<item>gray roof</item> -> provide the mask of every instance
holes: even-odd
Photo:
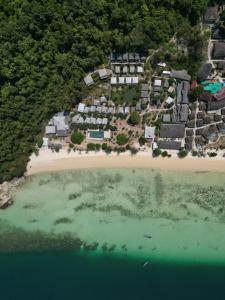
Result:
[[[130,73],[135,73],[135,67],[136,66],[132,65],[130,67]]]
[[[128,53],[125,53],[121,56],[123,57],[123,61],[128,61]]]
[[[148,139],[153,139],[155,136],[155,127],[151,127],[147,126],[145,128],[145,138]]]
[[[164,87],[167,88],[169,87],[169,83],[168,80],[165,80],[164,83]]]
[[[215,43],[213,50],[213,58],[217,59],[221,59],[225,58],[225,43],[221,42],[217,42],[219,43]]]
[[[188,74],[186,70],[172,70],[170,76],[174,78],[182,80],[189,81],[191,80],[191,76]]]
[[[182,93],[182,104],[188,104],[189,103],[188,92],[187,92],[183,90]]]
[[[143,83],[142,85],[141,83],[141,91],[148,91],[149,89],[149,85],[147,83]]]
[[[45,127],[45,134],[48,135],[55,134],[56,132],[56,126],[52,125],[49,125]]]
[[[92,105],[90,108],[90,112],[95,112],[96,110],[96,106]]]
[[[140,56],[139,53],[134,53],[135,57],[135,61],[139,61],[140,60]]]
[[[163,138],[183,138],[185,133],[185,125],[183,124],[162,124],[160,130],[160,137]]]
[[[189,107],[187,104],[180,104],[182,105],[178,105],[178,120],[181,122],[187,122],[188,119]]]
[[[148,91],[141,91],[141,98],[148,98]]]
[[[88,74],[84,79],[85,84],[88,86],[92,85],[93,83],[94,85],[94,81],[91,75],[92,74]]]
[[[225,107],[225,98],[224,100],[216,101],[209,101],[207,104],[207,111],[211,111],[220,109]]]
[[[181,146],[181,142],[177,141],[171,141],[159,140],[157,143],[159,148],[161,149],[170,150],[180,150]]]
[[[202,81],[207,79],[210,74],[212,70],[212,65],[211,63],[207,63],[203,65],[202,65],[200,69],[198,70],[197,77],[199,81]]]
[[[141,111],[141,103],[138,102],[136,105],[136,109],[137,111]]]
[[[204,15],[204,21],[208,23],[212,23],[216,21],[218,18],[219,17],[218,6],[216,5],[217,6],[212,6],[208,7]]]
[[[153,88],[154,92],[160,92],[161,91],[161,87],[156,86]]]
[[[164,123],[168,123],[171,122],[171,115],[169,114],[164,114],[163,117],[163,121]]]
[[[129,53],[129,60],[135,60],[135,56],[134,53]]]
[[[128,72],[128,68],[125,64],[125,66],[123,66],[123,73],[127,73]]]
[[[105,68],[101,69],[98,70],[99,74],[99,77],[102,79],[109,77],[108,76],[107,72]]]

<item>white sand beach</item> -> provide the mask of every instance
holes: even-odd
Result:
[[[187,171],[212,171],[225,172],[225,158],[222,157],[222,153],[214,158],[201,158],[189,156],[183,159],[178,158],[175,153],[171,158],[153,158],[150,152],[144,151],[132,156],[129,152],[119,154],[114,153],[107,155],[103,152],[94,153],[94,152],[85,153],[73,152],[68,153],[66,149],[62,149],[59,153],[55,153],[48,149],[41,149],[38,156],[33,153],[27,167],[27,175],[33,175],[38,173],[64,170],[81,169],[123,168],[143,168],[164,170]]]

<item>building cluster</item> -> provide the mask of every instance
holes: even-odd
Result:
[[[84,81],[87,86],[92,86],[94,84],[94,80],[92,76],[94,73],[98,75],[101,80],[107,79],[109,77],[110,73],[110,71],[104,68],[102,69],[96,70],[95,72],[91,73],[90,73],[84,77]]]
[[[111,84],[112,86],[119,85],[137,85],[139,82],[139,77],[135,76],[128,76],[124,77],[112,76],[111,79]]]
[[[50,119],[50,120],[45,128],[45,132],[46,136],[57,137],[64,137],[68,135],[69,129],[69,117],[67,114],[66,116],[64,112],[60,112],[55,115],[54,115],[52,119]]]

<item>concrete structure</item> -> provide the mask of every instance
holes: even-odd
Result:
[[[100,79],[106,79],[108,76],[107,72],[105,68],[101,69],[98,70]]]

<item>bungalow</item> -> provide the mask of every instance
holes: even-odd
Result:
[[[181,149],[181,142],[179,141],[172,141],[158,140],[158,147],[163,150],[177,150],[177,151]]]
[[[155,127],[153,127],[145,126],[145,139],[152,139],[152,141],[155,137]]]
[[[208,7],[204,15],[204,22],[208,24],[212,24],[216,22],[218,20],[219,16],[219,10],[217,4],[216,6],[212,6]]]
[[[123,58],[123,62],[127,62],[128,60],[128,53],[127,52],[123,54],[122,57]]]
[[[169,96],[166,100],[166,102],[168,105],[172,105],[170,104],[174,103],[174,99],[173,98]]]
[[[90,123],[94,125],[95,123],[96,125],[96,118],[95,117],[91,117],[90,119]]]
[[[222,42],[218,42],[214,44],[213,53],[213,58],[216,59],[224,59],[225,57],[225,43]]]
[[[124,112],[125,114],[129,114],[130,112],[130,107],[125,107]]]
[[[125,77],[125,80],[126,84],[131,84],[132,82],[132,77]]]
[[[208,78],[210,75],[212,71],[212,65],[211,63],[207,63],[203,65],[202,65],[200,69],[198,70],[197,77],[199,81],[203,81],[207,79],[208,79]]]
[[[170,123],[171,121],[171,115],[169,114],[164,114],[163,117],[163,123]]]
[[[108,109],[106,106],[102,106],[102,113],[105,114],[107,113]]]
[[[118,74],[120,73],[120,66],[115,66],[115,73]]]
[[[148,91],[149,89],[149,85],[147,83],[143,83],[142,85],[141,83],[141,91]]]
[[[143,74],[144,70],[142,66],[137,66],[137,73],[141,74],[142,72]]]
[[[86,106],[84,109],[84,113],[87,114],[89,113],[90,109],[90,108]]]
[[[119,82],[118,83],[122,85],[125,84],[125,77],[119,77]]]
[[[100,105],[100,100],[96,100],[96,98],[93,102],[93,105],[98,106]]]
[[[148,91],[141,91],[141,98],[148,98]]]
[[[173,78],[185,81],[189,81],[191,80],[191,76],[188,74],[186,70],[172,70],[170,76]]]
[[[138,84],[139,80],[139,78],[137,77],[132,77],[132,84]]]
[[[185,124],[162,124],[160,130],[160,137],[163,138],[184,138],[185,132]]]
[[[88,74],[85,78],[84,76],[84,81],[87,86],[90,86],[94,84],[94,81],[91,75],[92,74]]]
[[[162,85],[162,80],[158,79],[155,79],[154,83],[154,87],[155,86],[161,87]]]
[[[117,83],[117,77],[111,77],[111,85],[116,85]]]
[[[142,110],[141,107],[141,103],[139,101],[136,105],[136,111],[141,111]]]
[[[132,65],[130,67],[130,73],[135,73],[135,67],[136,66]]]
[[[77,124],[79,121],[80,115],[79,114],[75,115],[72,119],[72,123]]]
[[[125,66],[123,66],[123,68],[122,72],[125,74],[129,73],[128,72],[128,68],[125,64]]]
[[[124,108],[121,106],[119,106],[117,110],[117,113],[120,114],[124,114]]]
[[[108,76],[107,72],[105,68],[101,69],[98,70],[100,79],[106,79]]]
[[[101,96],[100,99],[101,104],[102,103],[106,103],[107,102],[107,98],[105,96]]]
[[[90,112],[92,112],[92,113],[96,111],[96,106],[92,105],[90,108]]]
[[[85,108],[85,104],[83,103],[79,103],[78,108],[78,112],[83,113]]]
[[[99,106],[96,108],[96,112],[101,113],[102,113],[102,108],[103,107]]]
[[[140,54],[136,52],[135,54],[134,52],[135,61],[138,62],[140,61]]]
[[[48,135],[55,135],[56,133],[56,126],[52,125],[49,125],[45,127],[45,134]]]
[[[134,62],[135,60],[135,54],[133,53],[129,53],[129,60],[130,62]]]

